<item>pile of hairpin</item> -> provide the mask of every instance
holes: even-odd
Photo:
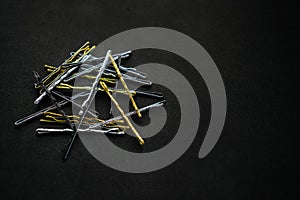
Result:
[[[34,104],[39,104],[43,98],[47,97],[51,100],[52,105],[21,119],[16,121],[15,125],[20,125],[30,120],[40,116],[45,116],[39,121],[51,123],[65,123],[70,127],[66,128],[37,128],[35,133],[39,135],[53,133],[71,133],[71,137],[64,154],[64,159],[67,159],[74,142],[79,132],[86,131],[109,134],[123,135],[127,129],[131,129],[137,138],[139,143],[143,145],[144,141],[132,124],[128,117],[134,115],[142,117],[141,112],[154,107],[162,106],[165,102],[162,93],[146,91],[130,90],[126,84],[125,80],[137,82],[146,85],[150,85],[153,83],[146,79],[147,74],[136,69],[127,67],[121,66],[121,59],[130,56],[131,51],[116,54],[112,55],[110,50],[106,53],[105,57],[95,57],[89,53],[96,47],[94,46],[89,47],[88,41],[75,52],[70,52],[70,57],[63,62],[60,66],[56,67],[48,65],[44,66],[48,73],[43,79],[36,71],[32,72],[36,80],[34,87],[40,91],[39,97],[34,102]],[[97,111],[90,108],[95,96],[98,91],[100,91],[108,96],[121,115],[104,120],[99,118]],[[120,93],[128,95],[134,109],[132,112],[125,113],[114,96],[113,93]],[[138,94],[145,95],[150,97],[154,97],[162,100],[139,109],[133,97]],[[92,84],[87,86],[75,86],[68,83],[78,77],[92,79]],[[69,103],[78,107],[79,111],[77,114],[67,115],[62,107]],[[73,95],[69,96],[59,91],[61,89],[70,89],[84,91]],[[123,89],[117,89],[116,84],[117,80],[121,82]],[[76,99],[84,98],[83,103],[78,103]]]

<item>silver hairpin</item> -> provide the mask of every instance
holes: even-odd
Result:
[[[109,123],[122,119],[122,118],[121,114],[120,116],[115,117],[105,121],[94,124],[89,126],[89,129],[91,129],[102,126]],[[161,101],[160,101],[150,105],[144,107],[139,109],[140,112],[147,110],[151,108],[158,107],[164,105],[165,101],[165,100]],[[135,110],[130,112],[129,112],[124,115],[129,116],[136,114],[138,112]]]
[[[45,108],[32,114],[31,114],[16,121],[14,124],[18,126],[19,125],[21,125],[30,120],[42,115],[46,112],[49,111],[56,109],[56,107],[55,105],[51,105],[51,106]],[[79,93],[75,95],[70,98],[72,100],[77,99],[77,98],[86,96],[89,94],[86,92],[83,92]],[[67,104],[70,101],[65,100],[61,100],[63,101],[58,102],[59,106],[63,106]]]
[[[78,129],[80,129],[84,118],[94,98],[97,91],[97,86],[102,75],[102,74],[107,66],[108,61],[109,57],[111,54],[111,50],[107,51],[104,61],[101,68],[100,68],[95,80],[89,93],[89,95],[82,105],[83,109],[81,109],[79,113],[80,117],[80,119],[78,125]],[[64,159],[67,159],[74,142],[76,137],[78,133],[78,131],[75,131],[72,136],[70,141],[68,144],[68,146],[64,156]]]
[[[61,128],[63,129],[55,128],[37,128],[36,130],[36,134],[39,135],[47,134],[58,133],[74,133],[74,130],[69,128]],[[106,130],[100,129],[91,129],[88,128],[84,129],[77,129],[78,132],[92,132],[106,134],[119,135],[123,135],[126,133],[123,131],[119,131],[119,129],[117,128],[111,128]]]
[[[72,99],[68,97],[67,97],[59,92],[55,91],[52,91],[52,93],[64,99],[65,100],[70,102],[76,106],[82,109],[82,106]],[[88,111],[89,115],[90,114],[94,117],[98,117],[99,115],[99,113],[97,111],[90,109]]]

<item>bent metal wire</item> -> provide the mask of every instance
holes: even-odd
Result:
[[[66,146],[65,152],[63,158],[67,159],[74,144],[74,142],[79,132],[89,132],[103,134],[122,135],[126,135],[126,130],[131,129],[136,136],[140,144],[143,145],[144,141],[131,122],[128,117],[134,115],[142,117],[141,112],[153,108],[165,105],[164,95],[159,92],[148,91],[130,90],[125,81],[131,81],[151,86],[152,82],[146,79],[147,74],[132,67],[125,67],[121,64],[122,60],[129,57],[133,52],[129,51],[113,54],[108,50],[105,57],[96,57],[90,54],[94,47],[87,41],[76,52],[71,52],[69,57],[57,67],[50,65],[43,65],[48,74],[43,78],[35,71],[32,72],[36,80],[34,87],[39,90],[39,96],[35,99],[34,104],[39,104],[47,95],[53,104],[20,119],[15,122],[16,127],[22,125],[38,117],[43,117],[39,120],[44,123],[58,124],[62,125],[67,124],[69,128],[51,128],[42,127],[36,129],[36,135],[57,134],[67,133],[71,135],[70,139]],[[91,104],[94,100],[97,92],[101,92],[107,95],[121,114],[120,116],[103,119],[99,118],[101,113],[90,108]],[[115,98],[116,93],[120,93],[128,96],[135,111],[125,113]],[[132,97],[138,95],[160,99],[158,102],[139,108]],[[93,80],[92,85],[74,86],[71,81],[78,77],[81,77]],[[70,104],[79,108],[80,112],[73,114],[67,114],[63,108]],[[71,90],[83,90],[72,96],[66,94]],[[125,89],[116,89],[119,80]],[[83,103],[79,103],[78,99],[86,98]],[[112,106],[109,111],[111,115]],[[97,75],[92,75],[95,71]],[[106,84],[110,85],[109,88]]]

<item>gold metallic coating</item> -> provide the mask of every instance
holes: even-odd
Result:
[[[115,84],[116,83],[114,78],[100,78],[101,81],[104,81],[108,83]],[[95,79],[96,77],[97,76],[87,75],[83,75],[83,77],[90,79]]]
[[[65,63],[77,62],[93,50],[93,49],[97,47],[95,45],[90,48],[89,45],[89,41],[87,41],[84,45],[77,50],[69,59],[64,62]],[[64,72],[66,70],[62,70],[63,68],[63,66],[61,64],[60,66],[54,69],[53,68],[53,66],[50,66],[53,70],[48,76],[47,77],[43,82],[46,86],[47,87],[49,86],[59,78],[60,73]],[[48,83],[45,83],[54,77],[54,75],[56,75],[54,79]],[[82,51],[82,55],[80,57],[76,59],[76,58]],[[42,86],[36,86],[36,88],[40,88]],[[50,67],[48,65],[44,66],[49,68]],[[39,92],[42,93],[42,90]]]
[[[142,116],[132,96],[127,86],[126,82],[125,82],[119,69],[112,56],[110,54],[109,56],[111,61],[118,75],[118,76],[122,83],[125,90],[126,90],[129,97],[135,110],[137,113],[138,117],[142,117]]]
[[[141,145],[144,145],[144,141],[132,124],[131,122],[125,114],[123,110],[119,105],[118,103],[110,93],[109,90],[104,82],[101,81],[100,84],[104,90],[110,98],[112,101],[114,103],[121,114],[131,129],[136,136],[138,140]]]
[[[60,83],[60,85],[56,86],[56,88],[61,89],[74,89],[85,90],[89,90],[92,88],[88,86],[73,86],[69,84],[64,83]],[[128,94],[127,91],[123,90],[118,90],[120,89],[115,90],[109,89],[110,93],[111,92],[121,93],[126,95]],[[132,89],[130,92],[133,96],[136,95],[136,91],[132,91]],[[98,87],[97,90],[101,91],[105,91],[102,88]],[[99,80],[104,81],[102,78]]]
[[[46,119],[40,119],[41,122],[49,122],[64,123],[67,121],[61,117],[63,117],[62,114],[53,112],[45,112],[44,115]],[[102,122],[106,120],[96,118],[94,117],[85,117],[85,124],[92,124]],[[75,115],[67,115],[71,122],[79,122],[77,121],[81,118],[79,116]],[[116,123],[124,123],[124,121],[122,120],[115,120],[117,121],[113,121],[110,123],[106,125],[110,125],[110,127],[117,127],[118,129],[118,125],[113,124]],[[125,128],[122,126],[120,126],[120,128]]]
[[[73,61],[78,54],[82,51],[85,51],[88,47],[89,49],[89,41],[88,41],[83,45],[81,46],[83,47],[81,47],[74,53],[72,57],[71,57],[65,62],[68,63],[73,62]]]

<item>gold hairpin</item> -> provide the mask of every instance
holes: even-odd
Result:
[[[110,98],[111,100],[115,105],[119,111],[122,115],[125,120],[133,132],[136,136],[140,144],[143,145],[144,143],[144,141],[132,124],[128,118],[125,114],[123,110],[119,105],[118,103],[110,93],[109,90],[104,82],[100,81],[100,84],[104,90]]]
[[[89,49],[89,41],[88,41],[83,45],[81,45],[83,46],[79,48],[66,62],[67,63],[73,62],[73,61],[76,57],[81,51],[84,51],[84,54],[86,50]]]
[[[84,50],[85,51],[88,47],[89,49],[89,41],[88,41],[83,45],[68,59],[63,63],[68,63],[72,62],[73,58],[74,60],[75,58],[80,52]],[[62,65],[60,65],[60,66],[56,68],[52,68],[53,70],[43,81],[43,82],[46,86],[46,82],[50,79],[56,74],[61,71],[62,67]],[[45,67],[48,67],[48,65],[45,65]]]
[[[44,67],[47,71],[47,72],[52,73],[55,69],[56,71],[57,67],[50,65],[45,64]],[[65,71],[66,69],[61,68],[60,71],[61,73]]]
[[[113,78],[100,78],[101,81],[104,81],[108,83],[115,84],[116,82],[117,81]],[[84,75],[81,77],[84,77],[90,79],[95,79],[96,77],[97,76],[89,75]]]
[[[121,80],[122,84],[128,95],[136,112],[137,112],[138,117],[142,117],[142,116],[132,96],[127,86],[126,82],[125,82],[119,69],[112,56],[110,54],[109,57],[117,73],[120,80]]]
[[[116,82],[117,81],[113,78],[101,78],[99,79],[108,83],[115,84]],[[47,72],[53,72],[55,69],[52,68],[52,66],[48,66],[48,64],[46,68],[46,64],[45,67],[47,70]],[[97,76],[87,75],[83,75],[82,77],[90,79],[95,79],[96,77]],[[65,70],[66,69],[61,69],[61,72],[64,72]],[[37,86],[36,88],[38,88]]]
[[[64,123],[67,121],[64,119],[60,119],[63,117],[62,114],[53,112],[45,112],[44,115],[46,119],[40,119],[40,121],[45,122],[51,122]],[[88,124],[92,124],[97,123],[105,121],[104,120],[93,117],[85,117],[85,123]],[[76,124],[80,118],[79,116],[75,115],[67,115],[71,122],[75,122]],[[108,125],[112,125],[117,122],[118,123],[124,123],[124,121],[122,120],[117,120],[112,122]]]
[[[61,66],[56,68],[56,67],[48,65],[44,65],[44,66],[47,70],[47,72],[50,68],[51,72],[51,73],[46,76],[43,81],[43,82],[46,86],[46,88],[48,84],[49,85],[51,83],[50,79],[55,76],[56,78],[61,72],[62,74],[62,70]],[[39,85],[35,85],[35,87],[36,89],[41,88],[41,87],[40,83]],[[46,82],[50,81],[49,83]]]
[[[85,90],[89,90],[92,88],[89,86],[75,86],[68,84],[64,83],[60,83],[60,85],[56,86],[56,88],[61,89],[72,89]],[[127,91],[118,89],[107,89],[111,92],[121,93],[127,95]],[[130,90],[130,92],[133,96],[136,95],[136,91]],[[104,91],[104,89],[99,87],[98,86],[97,90],[102,91]]]
[[[84,45],[75,52],[69,59],[64,62],[64,64],[75,62],[77,62],[93,50],[96,46],[89,47],[89,41],[87,41]],[[61,64],[60,66],[54,69],[53,66],[51,67],[53,71],[43,80],[43,82],[47,88],[49,86],[59,78],[59,74],[60,74],[65,71],[61,69],[65,68]],[[76,57],[81,53],[83,54],[76,59]],[[37,85],[36,88],[40,88],[40,85]],[[47,82],[51,79],[52,79],[48,84]],[[49,70],[48,70],[46,71],[51,71]],[[55,77],[55,78],[52,77],[56,76]],[[40,93],[42,92],[41,90]],[[48,67],[47,65],[46,67]]]

